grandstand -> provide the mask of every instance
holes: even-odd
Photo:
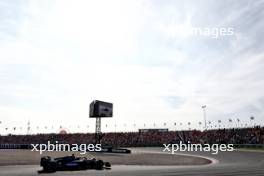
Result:
[[[123,147],[141,147],[160,146],[167,143],[177,143],[180,141],[185,142],[189,141],[192,143],[207,143],[211,144],[215,143],[219,144],[223,143],[225,144],[229,143],[234,144],[264,144],[264,127],[258,127],[251,128],[243,128],[223,129],[219,129],[203,131],[196,130],[176,131],[155,131],[151,130],[142,132],[143,131],[135,132],[119,132],[103,133],[101,142],[103,145],[107,145]],[[72,144],[75,143],[79,144],[84,143],[95,143],[94,137],[95,133],[89,133],[59,134],[52,133],[52,134],[19,135],[14,135],[0,136],[0,145],[2,146],[13,145],[26,145],[43,143],[47,143],[47,141],[60,141],[64,143]]]

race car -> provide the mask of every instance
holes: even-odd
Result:
[[[52,158],[49,156],[42,157],[40,162],[40,166],[43,167],[43,172],[53,172],[65,170],[80,170],[93,169],[100,170],[105,169],[109,169],[111,168],[111,164],[109,162],[105,162],[101,160],[96,160],[95,158],[89,159],[88,159],[85,157],[75,157],[73,154],[72,156],[68,156],[56,158]]]

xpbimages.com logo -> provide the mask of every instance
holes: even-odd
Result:
[[[172,154],[179,151],[181,152],[190,151],[201,151],[210,152],[213,154],[218,154],[219,151],[225,152],[228,151],[234,151],[233,144],[197,144],[191,144],[189,140],[187,144],[186,144],[181,141],[180,140],[179,144],[163,144],[164,147],[163,152],[169,152]]]
[[[60,143],[57,141],[54,142],[56,143],[52,143],[49,141],[48,140],[47,144],[31,144],[32,150],[30,151],[36,151],[40,153],[41,154],[46,151],[61,151],[76,152],[80,152],[80,154],[86,154],[86,152],[97,151],[102,151],[102,149],[101,144],[66,144]]]
[[[196,36],[197,37],[207,37],[215,39],[217,39],[221,37],[229,37],[235,35],[235,28],[231,27],[196,27],[185,25],[170,25],[172,26],[168,26],[165,28],[161,28],[164,34],[171,38],[186,37]]]

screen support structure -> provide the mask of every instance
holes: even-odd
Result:
[[[96,121],[95,134],[95,141],[96,143],[100,143],[101,139],[101,117],[96,117]]]
[[[113,115],[113,105],[112,103],[96,100],[95,100],[90,103],[89,116],[91,118],[96,118],[95,135],[95,142],[99,144],[100,142],[101,144],[101,140],[103,136],[103,135],[101,131],[101,118],[110,117],[114,116]]]
[[[96,129],[95,133],[101,133],[101,117],[96,117],[96,128],[94,129]]]

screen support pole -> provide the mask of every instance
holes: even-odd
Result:
[[[101,133],[101,117],[96,117],[96,129],[95,133]]]
[[[101,117],[96,117],[96,121],[95,136],[95,141],[96,143],[100,143],[101,139]]]

